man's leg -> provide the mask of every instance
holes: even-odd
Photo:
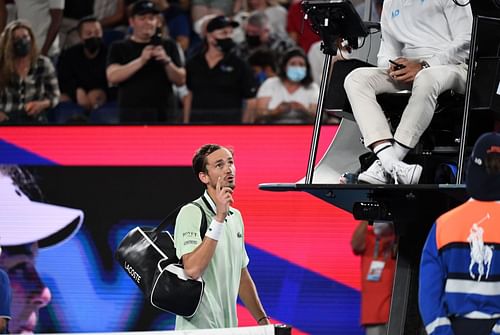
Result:
[[[386,117],[382,109],[376,99],[376,95],[382,93],[393,93],[410,87],[400,85],[390,78],[384,68],[359,68],[352,71],[345,79],[344,86],[346,93],[352,108],[353,113],[364,139],[365,146],[374,149],[370,146],[378,141],[385,140],[392,140],[393,137]]]
[[[404,111],[400,122],[394,135],[396,141],[409,148],[413,148],[418,142],[422,134],[428,127],[432,119],[436,105],[438,96],[442,93],[451,89],[458,93],[463,93],[465,89],[467,73],[467,68],[464,63],[459,65],[447,65],[431,67],[420,71],[416,76],[412,90],[412,94]]]
[[[396,183],[410,184],[417,183],[420,177],[422,167],[415,165],[408,165],[402,162],[399,156],[399,150],[395,150],[392,144],[392,135],[389,124],[384,113],[376,99],[376,95],[380,93],[390,93],[409,88],[409,85],[400,84],[396,82],[388,76],[386,69],[380,68],[361,68],[355,70],[348,75],[344,84],[356,121],[364,138],[365,145],[369,148],[372,149],[379,159],[373,163],[368,170],[360,174],[358,178],[359,181],[374,184],[384,184],[389,183],[391,176],[396,169],[400,174],[394,174],[394,179]]]

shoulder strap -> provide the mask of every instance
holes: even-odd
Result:
[[[207,221],[205,213],[203,209],[199,204],[195,202],[190,202],[199,208],[202,214],[200,229],[200,234],[201,240],[203,240],[206,232],[207,230]]]
[[[171,221],[171,218],[175,215],[177,215],[181,208],[187,204],[182,204],[169,213],[160,223],[155,229],[153,233],[155,235],[159,233],[164,230],[170,225],[175,226],[175,221]],[[204,237],[208,227],[207,226],[207,219],[204,211],[202,207],[197,203],[193,201],[189,203],[197,206],[200,210],[202,214],[201,218],[200,233],[200,234],[202,241]]]

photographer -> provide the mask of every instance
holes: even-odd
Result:
[[[152,1],[139,1],[132,5],[129,22],[133,32],[129,39],[112,44],[108,57],[108,66],[106,72],[108,81],[112,84],[118,85],[118,105],[120,109],[120,121],[129,123],[160,122],[172,122],[176,120],[175,109],[175,98],[172,88],[172,84],[179,86],[183,85],[185,81],[185,71],[181,66],[180,56],[175,42],[169,39],[164,39],[156,35],[159,22],[159,11]]]

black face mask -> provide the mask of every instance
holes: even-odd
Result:
[[[28,55],[31,50],[31,41],[25,38],[21,38],[14,41],[13,46],[13,50],[15,57],[24,57]]]
[[[222,39],[216,39],[216,44],[219,49],[224,53],[228,53],[232,51],[234,49],[235,45],[234,40],[233,42],[232,38],[226,38]]]
[[[83,40],[83,45],[86,50],[92,54],[96,52],[100,49],[102,42],[102,38],[98,37],[92,37]]]
[[[246,34],[246,41],[250,47],[257,47],[261,45],[260,35],[250,35]]]

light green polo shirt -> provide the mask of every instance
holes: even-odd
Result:
[[[175,330],[237,327],[238,323],[236,309],[237,299],[242,269],[248,266],[249,260],[244,243],[244,226],[240,211],[230,207],[230,212],[225,221],[222,234],[217,244],[214,256],[202,276],[205,282],[204,294],[200,305],[195,315],[190,320],[177,315]],[[202,241],[200,236],[201,212],[199,208],[192,204],[188,204],[181,209],[176,220],[174,236],[177,255],[179,259],[184,255],[193,251]],[[195,200],[205,211],[208,226],[210,225],[215,215],[216,206],[206,191],[203,196]],[[204,196],[210,207],[202,200]]]

